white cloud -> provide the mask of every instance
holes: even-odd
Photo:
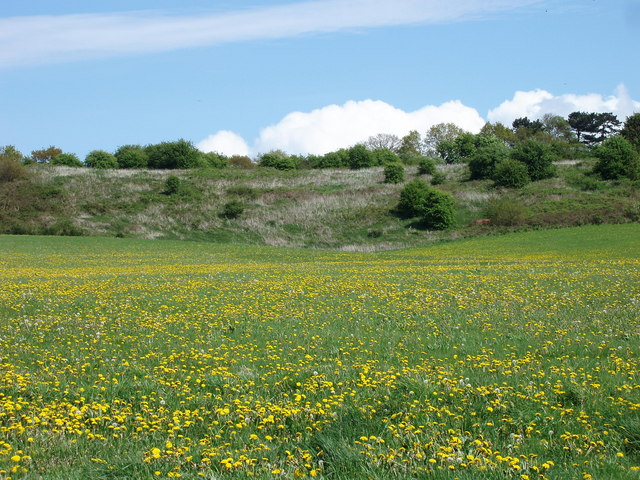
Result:
[[[198,149],[204,152],[217,152],[228,156],[237,155],[249,155],[249,147],[243,138],[234,132],[226,130],[222,130],[205,138],[196,145]]]
[[[404,136],[411,130],[416,130],[423,134],[434,124],[446,122],[454,123],[471,132],[478,132],[485,122],[475,109],[465,106],[459,101],[447,102],[439,106],[427,106],[412,112],[407,112],[381,101],[366,100],[362,101],[350,101],[342,105],[332,105],[308,112],[294,112],[287,115],[276,124],[263,128],[250,151],[253,155],[279,148],[291,154],[322,154],[353,145],[379,133],[387,133]],[[207,151],[217,150],[222,152],[221,145],[246,146],[240,137],[231,132],[221,131],[197,144],[199,149]]]
[[[628,116],[640,110],[640,102],[634,101],[630,96],[626,87],[622,83],[616,89],[613,95],[606,97],[596,93],[581,95],[572,94],[554,95],[547,91],[539,89],[527,92],[517,91],[511,100],[508,100],[488,112],[488,120],[492,122],[500,122],[508,126],[517,118],[526,116],[530,118],[539,118],[546,113],[556,114],[565,117],[575,111],[600,112],[611,112],[617,115],[619,119],[623,120]]]
[[[209,46],[223,43],[287,37],[320,32],[333,32],[353,28],[368,28],[404,24],[453,22],[480,17],[539,3],[543,0],[450,0],[446,2],[434,0],[314,0],[220,13],[175,16],[167,12],[148,11],[119,13],[58,15],[0,18],[0,66],[27,65],[150,52],[158,52],[198,46]]]

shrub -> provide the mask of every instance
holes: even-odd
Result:
[[[119,169],[143,169],[148,167],[149,163],[148,156],[144,148],[138,145],[123,145],[125,146],[120,146],[114,154],[117,160]]]
[[[313,157],[310,162],[312,168],[316,169],[331,168],[338,168],[347,167],[349,164],[349,157],[347,152],[344,148],[334,152],[330,152],[322,156]]]
[[[92,168],[101,169],[114,169],[118,168],[118,164],[117,160],[115,156],[107,152],[99,150],[95,150],[90,152],[85,159],[85,163],[88,167]]]
[[[164,189],[163,193],[167,195],[174,195],[179,193],[181,189],[182,183],[180,179],[174,175],[170,175],[165,181],[164,185]]]
[[[431,181],[431,185],[438,185],[443,184],[446,180],[446,174],[443,172],[436,171],[432,176]]]
[[[418,175],[434,175],[436,172],[436,164],[433,158],[423,157],[418,164]]]
[[[222,218],[234,219],[239,217],[244,211],[245,207],[243,203],[237,200],[232,200],[224,204],[221,214]]]
[[[422,210],[423,222],[427,228],[438,230],[443,230],[452,227],[455,223],[455,214],[454,209],[455,203],[454,199],[449,193],[434,189],[430,189],[427,193]]]
[[[400,193],[400,199],[396,209],[399,214],[406,217],[414,217],[422,215],[425,202],[427,195],[430,190],[429,185],[424,181],[420,179],[414,179],[403,187]]]
[[[506,159],[509,155],[509,148],[501,141],[494,137],[484,137],[479,143],[478,147],[472,155],[469,164],[469,168],[471,175],[471,179],[483,179],[492,177],[494,166],[501,161]]]
[[[74,167],[82,167],[83,164],[75,154],[69,153],[61,153],[55,157],[51,160],[51,164],[54,165]]]
[[[490,219],[492,224],[502,226],[514,226],[523,224],[528,214],[528,210],[526,206],[517,200],[503,197],[499,197],[490,199],[485,210],[485,216]]]
[[[632,179],[636,179],[640,177],[640,161],[637,153],[631,143],[621,136],[614,136],[602,142],[602,144],[595,149],[594,155],[598,160],[594,168],[594,172],[601,176],[603,179],[614,180],[624,177]]]
[[[384,168],[384,183],[390,183],[395,184],[400,183],[404,181],[405,170],[403,165],[400,163],[388,163]]]
[[[371,152],[362,144],[359,144],[352,147],[347,150],[348,158],[348,164],[351,169],[360,169],[372,167],[374,164],[374,158]]]
[[[520,188],[526,185],[530,180],[527,167],[523,162],[508,158],[501,161],[495,165],[492,178],[497,186],[512,188]]]
[[[3,154],[0,154],[0,183],[6,183],[15,181],[27,177],[28,171],[24,165],[15,159]]]
[[[244,169],[254,168],[256,166],[251,160],[248,156],[234,155],[228,158],[228,166],[232,167]]]
[[[517,145],[511,153],[511,158],[521,162],[526,166],[530,179],[534,181],[543,179],[553,177],[555,173],[555,168],[552,162],[557,158],[553,150],[553,147],[546,143],[530,138]]]
[[[380,148],[370,151],[373,158],[372,164],[376,165],[384,165],[394,163],[400,163],[400,157],[394,152],[386,148]]]
[[[162,143],[145,147],[145,151],[148,156],[148,163],[150,168],[159,169],[187,169],[207,166],[201,152],[191,143],[181,138],[180,140],[171,142],[162,142]]]
[[[274,168],[278,170],[293,170],[297,168],[297,164],[295,160],[283,151],[279,150],[275,150],[264,154],[261,154],[258,159],[258,165],[262,167],[267,167]]]

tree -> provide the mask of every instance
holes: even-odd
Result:
[[[171,142],[165,142],[145,147],[145,151],[148,156],[149,167],[156,169],[186,169],[206,166],[206,162],[202,156],[201,152],[191,142],[181,139],[180,140]]]
[[[545,114],[542,118],[543,127],[542,130],[556,140],[564,141],[568,143],[572,143],[577,141],[576,135],[572,132],[571,126],[567,120],[561,116],[550,114]]]
[[[615,115],[611,113],[598,113],[574,112],[569,115],[568,120],[569,124],[576,134],[578,140],[589,145],[599,144],[607,138],[619,131],[620,123]]]
[[[396,162],[392,163],[388,163],[384,168],[384,183],[390,183],[395,184],[400,183],[404,181],[405,169],[402,163]]]
[[[492,136],[497,138],[503,141],[506,145],[512,146],[516,143],[517,139],[515,134],[512,129],[499,122],[493,123],[488,122],[481,128],[480,135],[488,136]]]
[[[119,169],[143,169],[148,167],[149,161],[148,154],[142,146],[138,145],[123,145],[118,148],[114,154],[118,162]]]
[[[640,113],[635,113],[627,118],[621,131],[621,135],[636,148],[637,151],[640,152]]]
[[[598,160],[594,168],[594,172],[600,175],[603,179],[612,180],[616,180],[622,177],[626,177],[632,179],[638,179],[640,176],[640,161],[638,153],[631,144],[623,136],[615,136],[606,140],[594,150],[594,155]]]
[[[439,143],[437,147],[437,153],[445,162],[449,164],[467,160],[472,156],[476,149],[477,136],[470,133],[463,133],[455,138],[453,141],[446,140]]]
[[[372,167],[374,162],[374,158],[370,151],[362,144],[357,144],[347,150],[348,156],[348,164],[350,168],[355,170],[359,169]]]
[[[72,167],[81,167],[84,165],[76,155],[71,153],[61,153],[55,157],[50,161],[51,165],[67,166]]]
[[[555,173],[555,169],[553,163],[556,157],[551,146],[547,144],[534,139],[530,138],[517,145],[511,152],[511,158],[523,163],[526,166],[530,179],[534,181],[552,177]]]
[[[322,156],[320,156],[311,161],[311,167],[315,169],[332,168],[341,168],[349,166],[349,155],[347,149],[341,149],[334,152],[330,152]]]
[[[402,143],[400,138],[395,135],[386,133],[382,133],[369,137],[365,143],[364,143],[367,148],[372,151],[380,149],[387,149],[395,153],[398,152]]]
[[[453,123],[438,123],[440,124],[433,125],[426,133],[423,140],[423,154],[430,156],[436,156],[438,153],[438,146],[441,142],[446,141],[452,142],[459,136],[467,132]]]
[[[531,120],[526,116],[515,119],[512,123],[513,130],[516,132],[521,129],[526,129],[526,136],[530,136],[534,134],[543,130],[543,123],[539,120]]]
[[[421,156],[421,140],[419,132],[415,130],[412,130],[406,135],[401,139],[401,144],[399,148],[398,153],[403,162],[409,163],[412,157],[416,157]]]
[[[31,152],[31,161],[35,163],[42,164],[46,164],[50,163],[53,158],[62,153],[61,149],[50,145],[47,149],[35,150]]]
[[[86,156],[85,161],[86,166],[91,168],[102,169],[118,169],[118,164],[117,160],[115,156],[105,151],[99,150],[92,151]]]
[[[471,156],[469,163],[469,168],[471,175],[471,179],[479,179],[492,178],[494,166],[501,161],[507,159],[510,152],[508,147],[500,140],[494,137],[477,136],[475,152]]]

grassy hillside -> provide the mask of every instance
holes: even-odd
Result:
[[[364,253],[109,238],[0,237],[0,477],[13,479],[216,478],[288,478],[365,479],[371,478],[502,479],[636,479],[640,468],[640,320],[638,306],[640,301],[639,224],[518,233],[399,251]]]
[[[174,239],[295,247],[309,247],[364,251],[416,246],[435,241],[517,229],[638,221],[640,217],[640,189],[631,182],[604,182],[587,175],[593,166],[589,161],[558,164],[558,177],[532,183],[519,190],[495,189],[490,181],[468,181],[465,165],[440,165],[437,169],[445,174],[445,182],[437,187],[451,192],[456,200],[457,227],[444,232],[426,231],[417,219],[400,218],[393,213],[403,184],[384,184],[382,167],[360,170],[300,170],[284,172],[266,168],[175,171],[104,170],[57,167],[32,167],[33,181],[4,185],[0,195],[0,231],[6,233],[107,236]],[[225,204],[242,204],[244,211],[236,218],[225,214]],[[172,193],[168,191],[166,181],[170,175],[179,179]],[[492,225],[472,225],[473,220],[492,217]],[[416,167],[409,167],[406,182],[416,175]]]

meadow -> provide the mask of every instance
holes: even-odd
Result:
[[[640,472],[640,227],[639,223],[517,233],[436,244],[422,248],[364,253],[129,239],[0,236],[0,479],[229,478],[428,479],[638,479]]]

